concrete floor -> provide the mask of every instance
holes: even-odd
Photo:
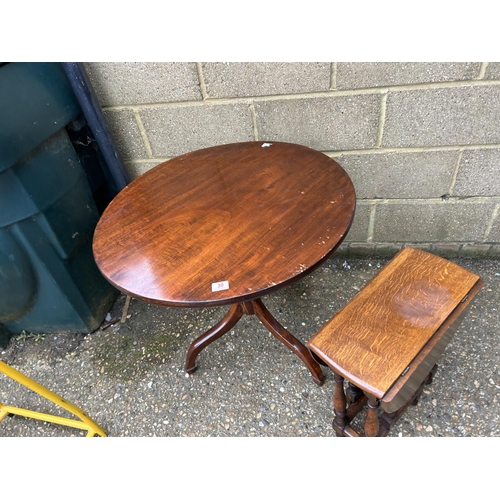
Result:
[[[220,319],[228,308],[178,309],[156,306],[132,299],[127,320],[86,336],[62,333],[22,339],[14,337],[0,353],[1,359],[83,409],[111,436],[161,437],[218,436],[333,437],[332,421],[333,374],[325,367],[326,383],[318,387],[301,361],[278,341],[253,317],[245,316],[232,331],[202,351],[197,360],[197,371],[189,376],[183,371],[185,356],[191,342]],[[442,357],[433,383],[427,387],[417,406],[409,408],[390,432],[391,437],[496,437],[500,436],[500,351],[499,346],[500,260],[456,258],[452,260],[481,276],[486,282],[468,315]],[[300,282],[264,299],[268,308],[289,331],[304,343],[387,262],[387,258],[358,259],[335,256],[322,267]],[[82,431],[21,417],[6,417],[0,424],[0,437],[83,436]],[[6,404],[67,416],[52,404],[0,374],[0,401]],[[121,318],[126,297],[120,296],[110,312],[111,319]]]

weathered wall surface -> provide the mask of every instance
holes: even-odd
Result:
[[[355,222],[342,248],[347,253],[379,252],[392,253],[406,244],[417,245],[443,255],[500,256],[500,63],[463,62],[451,63],[84,63],[102,105],[131,178],[174,156],[197,149],[223,143],[257,140],[295,142],[319,150],[336,159],[352,177],[358,199]]]

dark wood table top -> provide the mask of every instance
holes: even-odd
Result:
[[[355,212],[355,191],[347,174],[334,160],[319,152],[303,146],[285,143],[246,142],[212,147],[183,155],[162,163],[133,181],[117,195],[104,212],[95,230],[93,245],[94,256],[100,270],[111,283],[126,294],[154,303],[171,306],[199,307],[245,302],[264,295],[296,281],[313,271],[331,255],[347,234]]]

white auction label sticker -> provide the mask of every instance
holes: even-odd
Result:
[[[212,292],[213,292],[230,289],[229,288],[229,282],[228,281],[224,281],[220,282],[212,283]]]

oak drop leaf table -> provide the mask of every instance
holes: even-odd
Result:
[[[324,154],[304,146],[277,142],[245,142],[212,147],[185,154],[162,163],[140,176],[123,189],[106,208],[95,230],[93,248],[95,260],[103,275],[117,288],[128,295],[155,304],[177,307],[201,307],[232,305],[220,322],[196,339],[188,350],[185,369],[189,374],[195,370],[195,360],[201,350],[234,327],[243,314],[255,315],[271,333],[301,359],[318,385],[322,385],[324,377],[320,367],[307,348],[278,322],[266,308],[261,297],[302,279],[322,264],[343,241],[351,225],[355,210],[355,193],[351,180],[341,166]]]

